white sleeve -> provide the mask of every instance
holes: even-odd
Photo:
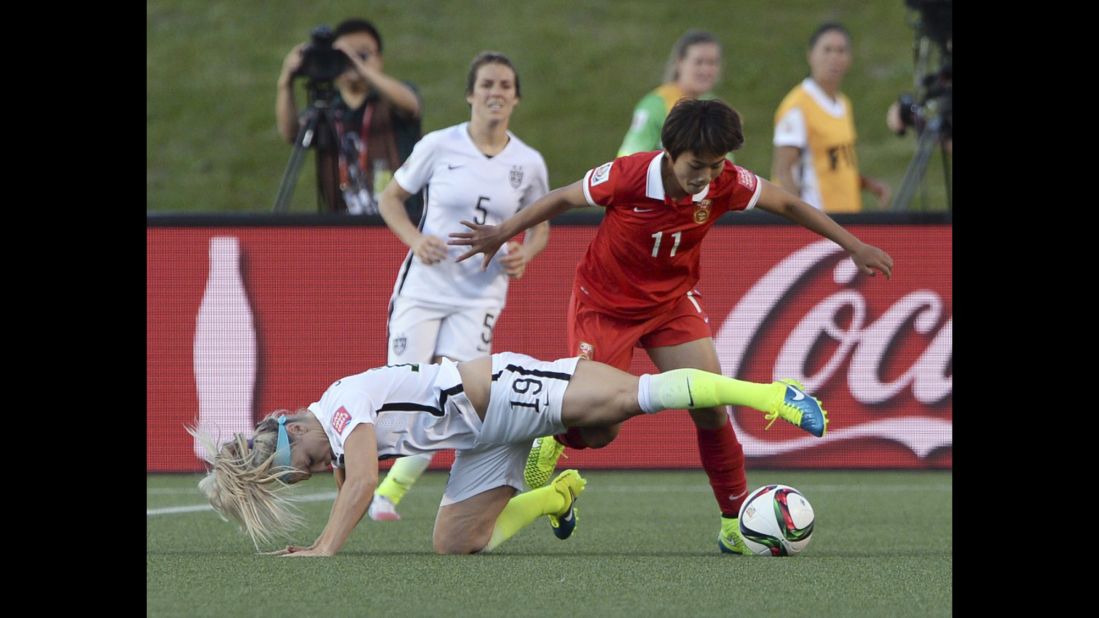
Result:
[[[374,424],[376,419],[376,411],[377,407],[369,396],[364,393],[345,393],[331,405],[339,404],[332,416],[331,423],[333,430],[342,446],[352,430],[358,425],[364,423]]]
[[[538,200],[548,192],[548,171],[544,161],[540,154],[537,154],[537,159],[532,178],[519,206],[519,211]]]
[[[429,181],[433,172],[437,138],[435,134],[429,134],[416,143],[411,154],[394,174],[394,179],[398,182],[399,186],[409,193],[418,193]]]
[[[797,107],[793,107],[784,115],[780,118],[776,125],[773,142],[773,146],[792,146],[804,150],[807,146],[807,132],[803,112]]]

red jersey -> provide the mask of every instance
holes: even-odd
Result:
[[[616,317],[635,318],[649,316],[668,309],[697,284],[700,276],[700,251],[702,240],[717,218],[728,211],[747,210],[756,205],[762,186],[755,174],[726,160],[721,174],[699,193],[675,201],[665,196],[661,173],[662,151],[638,153],[620,158],[588,171],[582,182],[588,203],[606,208],[605,216],[576,271],[575,288],[582,301]]]

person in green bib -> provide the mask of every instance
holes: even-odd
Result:
[[[660,137],[665,118],[677,101],[683,98],[711,99],[716,98],[712,91],[720,75],[722,50],[718,41],[711,33],[699,30],[689,30],[680,37],[673,46],[665,71],[664,83],[643,97],[634,108],[631,124],[617,153],[618,158],[640,152],[658,150],[662,148]]]

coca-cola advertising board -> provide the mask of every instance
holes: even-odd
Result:
[[[824,402],[831,421],[825,438],[815,438],[779,420],[768,431],[761,412],[743,407],[730,412],[750,468],[950,468],[952,464],[952,233],[950,225],[847,224],[847,230],[889,252],[895,262],[893,280],[860,274],[838,245],[791,225],[720,225],[713,228],[704,243],[698,298],[708,315],[724,374],[761,383],[792,376]],[[147,471],[200,471],[202,450],[182,428],[192,422],[223,437],[246,429],[271,410],[308,406],[335,380],[385,363],[388,305],[396,274],[408,251],[384,226],[297,226],[179,227],[154,225],[147,228]],[[512,282],[505,310],[495,325],[493,351],[516,351],[547,359],[568,356],[564,321],[575,267],[596,229],[590,225],[555,225],[547,249],[532,262],[521,280]],[[570,468],[700,468],[693,424],[684,411],[674,411],[628,420],[615,442],[602,449],[568,450]],[[630,370],[635,373],[656,371],[640,348]],[[447,469],[453,457],[447,452],[435,458],[432,468]]]

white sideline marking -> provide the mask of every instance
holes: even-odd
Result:
[[[847,491],[868,493],[885,492],[952,491],[952,486],[948,484],[914,485],[885,485],[879,486],[826,484],[808,486],[805,492],[808,496],[818,492],[843,492]],[[703,481],[697,485],[684,486],[680,485],[611,485],[605,486],[593,485],[592,490],[611,493],[644,493],[709,492],[713,490]],[[195,505],[147,509],[147,516],[188,513],[213,510],[209,504]],[[336,499],[336,492],[303,495],[294,499],[303,502],[313,502]],[[195,493],[190,491],[173,490],[167,489],[162,492],[155,492],[149,488],[146,493]],[[751,484],[748,489],[752,490],[760,486]]]
[[[209,504],[204,504],[200,505],[195,505],[172,507],[168,507],[153,509],[147,509],[147,516],[187,513],[213,510]],[[294,501],[305,502],[314,502],[328,500],[332,500],[337,496],[336,492],[328,492],[319,494],[310,494],[296,497]]]

